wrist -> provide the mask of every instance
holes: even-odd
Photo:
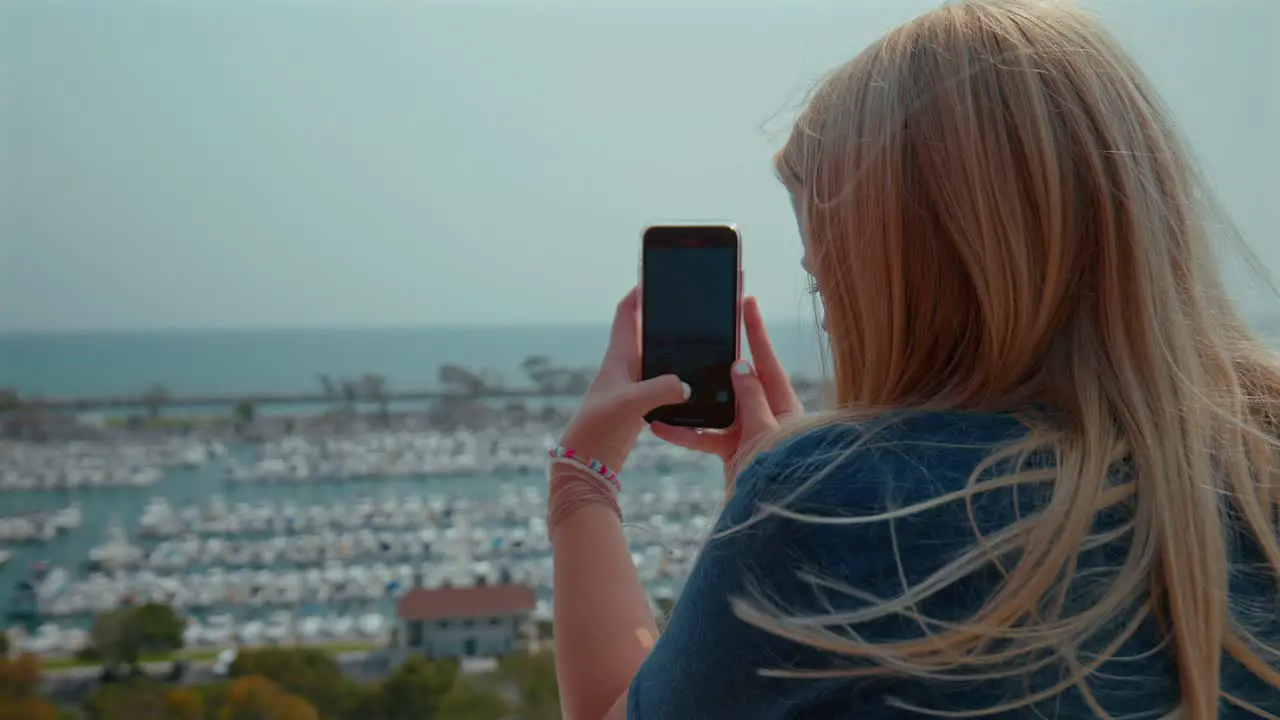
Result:
[[[578,457],[584,460],[596,460],[603,463],[616,472],[620,472],[623,465],[629,454],[630,448],[620,443],[603,438],[596,432],[591,432],[589,428],[577,429],[570,427],[560,439],[560,446],[576,453]]]
[[[602,483],[599,479],[579,471],[568,470],[553,474],[551,478],[546,519],[548,538],[554,540],[556,529],[569,517],[588,507],[605,508],[621,522],[622,514],[617,497],[617,490]]]

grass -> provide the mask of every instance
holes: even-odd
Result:
[[[161,653],[143,655],[140,659],[140,663],[170,662],[179,659],[196,662],[215,659],[221,650],[215,649],[202,649],[198,650],[181,650],[176,653],[169,654]],[[69,657],[41,658],[41,667],[45,670],[55,670],[86,667],[99,667],[102,661],[86,659],[71,656]]]
[[[223,648],[202,648],[200,649],[184,649],[172,654],[160,654],[142,655],[140,663],[170,662],[178,659],[194,662],[210,661],[216,659]],[[364,652],[380,648],[381,644],[373,642],[349,641],[311,645],[299,645],[295,647],[321,650],[334,655],[351,652]],[[72,656],[68,657],[41,658],[41,668],[46,671],[51,671],[89,667],[100,667],[101,660],[88,660]]]
[[[332,654],[338,654],[350,652],[362,652],[375,650],[385,646],[381,643],[366,641],[348,641],[344,642],[327,643],[315,645],[299,645],[298,647],[323,650]]]

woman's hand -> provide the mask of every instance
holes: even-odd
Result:
[[[718,456],[726,467],[726,490],[732,490],[735,459],[759,437],[777,428],[784,419],[803,414],[804,410],[775,354],[755,298],[747,297],[743,304],[743,319],[748,342],[755,364],[754,370],[746,360],[738,360],[733,367],[732,376],[736,399],[736,419],[733,427],[724,432],[670,426],[660,423],[651,423],[651,431],[658,437],[676,445]]]
[[[645,424],[644,415],[659,407],[680,403],[689,398],[690,388],[675,375],[666,375],[639,382],[640,358],[638,308],[638,289],[633,289],[618,304],[605,357],[601,367],[588,389],[581,405],[563,436],[561,444],[583,456],[598,460],[619,471]]]

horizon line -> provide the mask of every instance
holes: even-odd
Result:
[[[420,324],[350,325],[341,324],[329,325],[313,324],[293,325],[162,327],[68,328],[29,329],[0,329],[0,338],[27,336],[93,335],[216,333],[257,333],[338,331],[353,332],[403,330],[510,330],[533,329],[608,329],[610,322],[548,322],[544,323],[486,323],[464,324],[456,323]],[[782,325],[817,324],[811,317],[787,319],[767,318],[765,323]]]

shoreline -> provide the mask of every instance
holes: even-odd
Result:
[[[232,407],[246,403],[254,405],[342,405],[344,401],[322,392],[261,392],[257,393],[214,394],[156,397],[140,395],[45,397],[26,399],[20,407],[0,410],[0,418],[7,414],[35,410],[75,410],[79,411],[114,408],[135,408]],[[360,404],[432,401],[458,399],[478,400],[491,399],[555,399],[581,397],[586,388],[514,388],[492,387],[473,390],[428,389],[388,392],[378,398],[364,397],[355,402]]]

